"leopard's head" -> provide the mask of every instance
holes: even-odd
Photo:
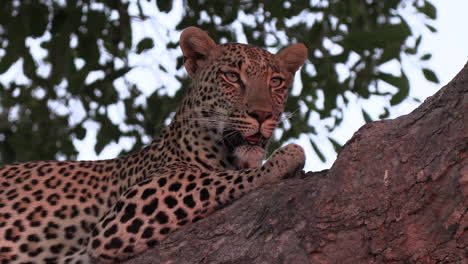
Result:
[[[206,126],[217,129],[220,143],[224,144],[228,152],[235,160],[236,168],[251,168],[260,166],[265,154],[265,148],[283,112],[289,89],[292,85],[295,73],[304,63],[307,57],[307,48],[302,44],[296,44],[289,47],[276,54],[272,54],[265,50],[251,45],[232,43],[218,45],[203,31],[195,27],[189,27],[183,31],[180,40],[180,44],[184,57],[184,65],[192,80],[193,85],[189,92],[191,99],[187,104],[198,123]]]

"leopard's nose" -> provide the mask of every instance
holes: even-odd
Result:
[[[251,112],[247,112],[247,114],[255,119],[260,123],[262,123],[266,120],[272,117],[272,112],[263,111],[259,110],[255,110]]]

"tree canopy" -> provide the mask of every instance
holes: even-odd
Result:
[[[157,45],[163,45],[173,54],[178,47],[177,41],[165,41],[154,35],[135,34],[142,22],[154,19],[153,15],[145,11],[147,6],[156,6],[160,12],[172,12],[178,2],[182,4],[183,16],[174,19],[178,21],[175,29],[179,31],[189,26],[197,26],[205,30],[217,43],[242,41],[262,47],[274,52],[293,43],[302,42],[309,48],[308,61],[301,71],[298,92],[291,94],[285,110],[295,115],[281,125],[282,131],[272,144],[274,148],[286,140],[298,137],[302,132],[311,135],[317,133],[309,121],[312,114],[318,114],[321,119],[332,118],[334,123],[327,128],[331,131],[343,121],[343,106],[348,103],[349,93],[365,99],[371,96],[383,97],[392,107],[407,99],[411,88],[401,61],[405,57],[414,57],[417,62],[429,60],[432,54],[421,54],[418,48],[422,40],[421,29],[408,22],[409,15],[432,32],[437,31],[431,24],[436,17],[436,8],[428,0],[350,1],[329,0],[251,1],[216,1],[212,0],[146,1],[141,0],[119,1],[86,0],[72,1],[34,0],[5,0],[0,7],[0,165],[17,161],[76,158],[78,152],[72,140],[84,138],[87,132],[85,124],[89,120],[98,124],[97,142],[94,148],[98,154],[109,144],[125,137],[135,142],[132,150],[139,148],[157,133],[175,110],[189,81],[186,75],[174,72],[181,88],[173,95],[160,92],[165,83],[154,84],[156,90],[142,100],[141,80],[129,80],[128,74],[138,69],[139,65],[132,65],[131,55],[147,53]],[[418,66],[428,81],[438,82],[436,74],[419,62]],[[384,72],[381,66],[392,61],[397,62],[399,74]],[[113,120],[109,113],[118,104],[123,111],[121,121]],[[388,107],[383,107],[379,118],[386,118],[389,113]],[[310,141],[320,158],[324,159],[316,142]],[[328,138],[338,152],[340,145],[335,139]],[[371,121],[370,115],[362,108],[362,114],[367,122]],[[178,56],[176,68],[182,68],[182,56]],[[165,72],[169,72],[161,63],[158,67]],[[77,107],[82,114],[76,118]]]

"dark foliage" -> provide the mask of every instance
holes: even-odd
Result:
[[[6,72],[23,72],[26,78],[15,78],[0,85],[0,164],[18,161],[64,158],[73,159],[78,154],[72,139],[83,139],[86,134],[85,121],[93,121],[99,124],[95,149],[98,154],[110,143],[126,136],[135,140],[134,150],[144,145],[142,138],[155,135],[179,102],[183,88],[172,97],[155,92],[146,99],[146,104],[136,104],[135,99],[142,94],[136,82],[124,81],[130,95],[123,97],[116,88],[115,81],[123,78],[132,68],[128,59],[130,54],[139,54],[151,49],[158,42],[153,35],[133,43],[134,22],[152,19],[144,10],[144,5],[156,4],[160,11],[169,13],[174,7],[171,1],[150,2],[138,0],[128,2],[91,0],[71,1],[31,0],[22,1],[6,0],[0,6],[0,76]],[[296,42],[303,42],[309,47],[309,60],[301,72],[302,88],[299,94],[290,96],[286,111],[296,114],[290,121],[290,129],[285,130],[272,147],[276,147],[287,139],[298,137],[301,133],[316,134],[314,128],[308,121],[312,113],[318,113],[321,119],[332,118],[335,123],[328,129],[333,130],[342,120],[343,110],[338,101],[348,102],[347,91],[366,99],[372,96],[385,96],[393,106],[408,98],[410,86],[404,70],[397,76],[380,71],[379,66],[392,60],[401,61],[402,56],[417,56],[421,61],[430,59],[430,54],[420,55],[418,49],[422,39],[399,12],[403,9],[413,10],[415,16],[423,23],[436,19],[436,10],[429,1],[383,0],[360,1],[316,0],[312,6],[309,1],[213,1],[191,1],[183,0],[184,13],[176,30],[195,25],[205,29],[215,41],[238,41],[237,36],[245,36],[248,43],[277,50]],[[109,106],[122,102],[125,109],[125,128],[112,122],[108,114]],[[70,118],[77,104],[84,108],[84,117],[77,121]],[[430,81],[438,82],[435,72],[421,66],[424,76]],[[394,86],[396,92],[381,91],[379,85],[384,82]],[[30,40],[40,40],[41,53],[33,52]],[[342,65],[349,74],[341,79],[336,65]],[[102,72],[102,78],[90,81],[90,74]],[[188,85],[187,77],[177,77],[184,88]],[[169,50],[177,47],[177,43],[163,43]],[[239,14],[248,14],[249,21],[239,20]],[[315,151],[324,159],[318,146],[312,141]],[[362,108],[365,120],[371,121],[370,115]],[[331,142],[338,151],[340,144],[330,137]],[[233,24],[242,30],[239,35],[233,31]],[[386,107],[380,118],[389,116]],[[434,27],[427,23],[428,30],[435,31]],[[178,58],[178,68],[182,65],[182,58]],[[323,104],[317,104],[318,98],[323,98]],[[132,6],[137,14],[130,15]],[[304,105],[307,111],[297,111]]]

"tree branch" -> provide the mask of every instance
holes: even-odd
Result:
[[[287,179],[275,185],[269,185],[248,195],[201,221],[174,233],[158,247],[126,263],[342,263],[378,263],[382,262],[409,263],[462,263],[466,261],[468,240],[468,214],[467,210],[468,182],[468,63],[452,81],[410,114],[391,120],[378,121],[362,126],[346,144],[331,169],[321,173],[308,173],[302,178]]]

